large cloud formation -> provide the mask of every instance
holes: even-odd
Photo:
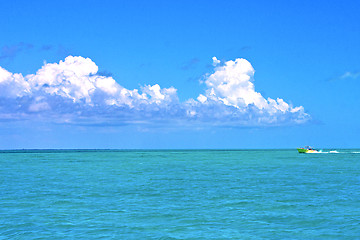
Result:
[[[304,111],[303,107],[293,107],[280,98],[274,99],[269,98],[265,99],[261,94],[255,91],[254,80],[254,69],[246,59],[238,59],[221,64],[214,56],[214,72],[205,79],[206,90],[195,99],[190,99],[184,102],[180,102],[175,87],[162,88],[157,84],[152,86],[146,85],[138,89],[131,90],[124,88],[111,77],[98,75],[98,66],[89,58],[69,56],[63,61],[46,64],[34,74],[24,76],[17,73],[11,73],[0,67],[0,119],[7,120],[39,119],[53,122],[91,124],[97,123],[118,124],[143,123],[152,123],[192,125],[260,126],[273,125],[294,124],[306,122],[310,117]]]

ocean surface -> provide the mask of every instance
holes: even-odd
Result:
[[[0,151],[0,239],[217,239],[360,239],[360,150],[336,150],[340,153],[300,154],[295,150],[172,150],[147,151],[143,150],[120,151],[108,150],[48,150]]]

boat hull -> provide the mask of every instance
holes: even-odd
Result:
[[[297,148],[298,152],[301,153],[319,153],[319,151],[317,150],[311,149]]]
[[[301,153],[307,153],[308,149],[301,148],[297,148],[298,152]]]

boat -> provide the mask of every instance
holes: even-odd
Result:
[[[298,152],[301,153],[319,153],[320,151],[309,146],[305,146],[304,148],[297,148]]]

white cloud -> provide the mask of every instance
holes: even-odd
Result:
[[[205,82],[207,88],[204,95],[200,94],[197,99],[199,101],[189,101],[188,104],[196,114],[192,116],[197,116],[203,120],[210,119],[220,124],[235,125],[273,125],[293,123],[300,123],[309,120],[310,116],[304,112],[303,106],[293,107],[280,98],[275,99],[269,98],[265,99],[260,93],[255,91],[254,80],[254,70],[250,63],[244,59],[237,59],[234,61],[228,61],[222,66],[216,67],[214,73],[208,76]]]
[[[360,72],[345,72],[344,74],[339,77],[339,79],[346,79],[350,78],[355,79],[359,77],[360,76]]]
[[[221,61],[219,60],[214,56],[212,59],[213,61],[213,66],[217,66],[216,65],[220,64]]]
[[[221,66],[215,67],[214,72],[205,79],[206,90],[195,99],[190,99],[185,102],[180,102],[177,95],[177,91],[174,87],[162,88],[157,84],[152,86],[146,85],[138,89],[129,90],[120,85],[112,77],[97,75],[98,68],[94,62],[88,58],[68,56],[65,60],[58,63],[44,63],[43,67],[35,73],[26,76],[11,73],[0,67],[0,118],[14,118],[21,119],[35,117],[60,122],[71,122],[76,123],[81,120],[88,122],[101,121],[109,123],[154,122],[159,121],[170,124],[175,122],[179,123],[241,126],[248,125],[274,125],[306,122],[310,116],[305,113],[303,107],[293,107],[280,98],[274,99],[269,98],[265,99],[261,94],[255,91],[254,80],[254,69],[246,59],[238,59],[226,62]],[[220,61],[214,56],[213,61],[218,66]]]
[[[253,104],[260,109],[262,109],[267,105],[266,100],[262,97],[260,93],[255,92],[253,81],[254,69],[248,61],[244,59],[237,59],[234,61],[230,61],[226,62],[224,66],[218,67],[216,68],[214,73],[207,78],[205,82],[208,88],[206,92],[207,97],[216,101],[222,101],[225,105],[232,106],[239,108],[248,106],[249,104]]]

